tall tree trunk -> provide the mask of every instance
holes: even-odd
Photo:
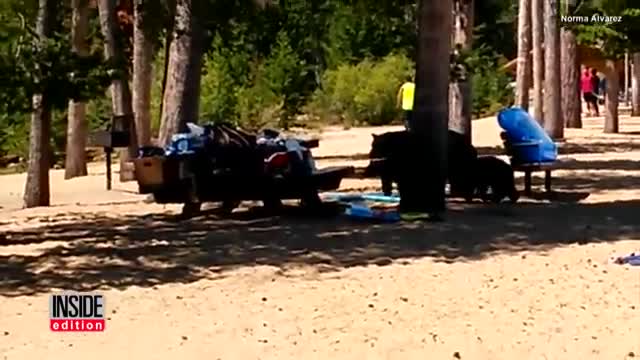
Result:
[[[448,104],[452,18],[452,2],[448,0],[435,1],[427,0],[420,0],[418,4],[418,32],[415,103],[411,129],[412,149],[425,149],[416,153],[418,166],[413,167],[413,176],[407,189],[400,188],[401,194],[400,210],[404,212],[440,213],[446,209],[445,190],[447,167],[447,136],[449,113]]]
[[[542,124],[544,123],[543,100],[544,76],[544,52],[543,48],[544,44],[544,33],[543,29],[544,9],[543,0],[532,0],[532,9],[531,13],[532,23],[532,42],[533,82],[533,115],[536,120]]]
[[[640,52],[638,52],[633,54],[632,61],[633,66],[632,67],[633,71],[632,72],[632,116],[640,116]]]
[[[531,35],[531,0],[519,0],[518,31],[518,54],[516,80],[516,95],[515,104],[523,109],[527,110],[529,106],[529,97],[530,81],[529,77],[530,69]]]
[[[630,56],[628,51],[625,51],[624,58],[624,77],[623,90],[624,102],[626,106],[630,106],[630,96],[629,89],[631,81],[630,66],[631,61]]]
[[[50,192],[49,175],[51,151],[50,141],[51,125],[51,113],[46,92],[42,94],[34,94],[32,101],[33,111],[32,109],[29,142],[29,149],[28,170],[23,201],[26,208],[50,205]],[[36,32],[39,37],[35,46],[41,46],[41,42],[52,35],[54,25],[57,0],[39,0],[36,24]]]
[[[169,54],[168,65],[168,77],[163,101],[162,118],[159,137],[159,144],[163,146],[169,143],[173,134],[183,130],[188,122],[197,122],[199,114],[199,99],[202,61],[203,57],[203,30],[200,18],[201,10],[194,7],[201,2],[194,0],[177,0],[175,20]]]
[[[65,179],[69,179],[87,175],[87,162],[85,150],[87,141],[88,131],[88,127],[86,117],[86,103],[72,100],[69,103],[66,146],[65,163]],[[89,0],[72,0],[72,25],[71,34],[73,51],[80,56],[87,56],[89,52],[89,45],[87,39],[89,31]]]
[[[619,73],[616,65],[616,61],[607,59],[605,63],[606,88],[605,97],[605,116],[604,133],[618,133],[619,131],[618,104],[619,106]]]
[[[472,94],[470,72],[465,67],[462,79],[452,79],[449,89],[449,106],[450,110],[449,117],[449,129],[465,135],[470,141],[472,136],[471,130]],[[454,23],[453,30],[453,41],[456,47],[464,51],[470,51],[472,45],[474,4],[474,0],[454,0],[454,6],[453,19]]]
[[[140,146],[149,146],[151,143],[151,94],[152,78],[153,42],[151,36],[151,31],[147,15],[154,4],[146,0],[134,0],[134,33],[133,56],[133,110],[135,118],[135,125],[137,132],[137,141]]]
[[[173,37],[172,29],[174,28],[175,20],[176,0],[166,0],[166,7],[167,13],[169,20],[167,25],[166,23],[166,29],[170,29],[166,33],[164,47],[163,75],[162,81],[162,85],[160,103],[159,123],[163,122],[162,121],[162,110],[164,106],[164,95],[166,91],[166,87],[168,78],[170,51],[170,49]]]
[[[562,139],[564,135],[564,123],[561,116],[561,87],[560,74],[561,68],[560,55],[560,34],[558,12],[558,0],[544,0],[545,8],[545,18],[544,30],[545,46],[545,69],[544,112],[544,128],[551,137],[555,139]]]
[[[580,65],[578,56],[577,41],[575,33],[567,29],[563,29],[561,34],[562,38],[561,55],[562,69],[561,73],[562,83],[562,114],[567,128],[582,128],[581,113],[580,82]]]
[[[113,113],[116,116],[132,114],[132,105],[131,92],[129,86],[128,66],[121,40],[120,30],[117,24],[116,11],[116,0],[98,0],[98,5],[101,31],[105,41],[105,57],[110,60],[115,62],[121,67],[123,76],[113,81],[111,87],[111,93]],[[137,156],[137,138],[135,124],[134,120],[130,125],[130,146],[125,150],[120,152],[120,181],[129,181],[134,180],[134,175],[129,160]]]

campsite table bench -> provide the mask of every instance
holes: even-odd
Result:
[[[544,183],[545,185],[545,190],[547,193],[551,193],[551,173],[557,166],[557,162],[552,162],[548,163],[534,163],[512,164],[513,171],[524,172],[524,187],[525,185],[524,194],[530,196],[532,192],[531,189],[532,178],[531,175],[534,172],[539,172],[544,171],[545,175]]]
[[[547,194],[551,194],[551,174],[552,170],[556,169],[558,165],[558,161],[548,162],[523,162],[523,159],[519,156],[517,156],[518,152],[514,151],[514,148],[520,148],[521,150],[528,147],[532,147],[538,149],[540,142],[525,142],[516,144],[512,144],[508,139],[506,132],[502,131],[500,135],[504,145],[505,153],[510,158],[513,171],[524,172],[524,181],[525,185],[524,194],[529,197],[532,193],[531,188],[531,174],[534,172],[539,172],[544,171],[545,175],[545,190]]]

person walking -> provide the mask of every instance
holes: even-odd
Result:
[[[407,76],[404,83],[400,88],[397,95],[397,106],[401,108],[403,112],[404,118],[404,124],[406,129],[409,130],[413,115],[414,96],[415,90],[415,85],[411,76]]]
[[[601,73],[599,84],[599,88],[598,91],[601,96],[600,95],[599,103],[600,105],[604,105],[605,101],[606,89],[606,84],[607,80],[605,75]]]
[[[591,70],[591,78],[593,85],[593,91],[594,97],[592,107],[596,117],[600,116],[599,115],[599,107],[598,103],[599,99],[600,96],[604,96],[604,93],[600,93],[600,78],[598,77],[598,73],[597,69],[593,68]]]
[[[597,98],[594,94],[594,84],[591,73],[590,68],[586,67],[582,75],[581,80],[581,91],[583,95],[583,98],[587,106],[587,110],[588,116],[593,116],[593,104],[596,103],[597,105]]]

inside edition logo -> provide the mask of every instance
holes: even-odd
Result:
[[[51,295],[49,299],[49,307],[50,327],[51,331],[62,332],[99,332],[104,331],[105,325],[104,313],[105,315],[104,299],[103,295],[87,293],[64,293]]]

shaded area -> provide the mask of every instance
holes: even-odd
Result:
[[[610,160],[588,160],[562,159],[557,162],[557,167],[553,170],[589,170],[612,171],[640,171],[640,161],[630,160],[620,160],[616,159]],[[564,180],[559,181],[569,184],[576,178],[578,183],[596,183],[600,184],[594,188],[599,189],[603,189],[609,187],[611,189],[619,189],[621,186],[627,188],[632,187],[634,183],[640,183],[640,178],[632,176],[626,175],[613,176],[604,174],[603,175],[583,174],[572,174],[571,176],[563,175]],[[348,178],[366,178],[365,173],[365,167],[355,167],[355,171]],[[553,182],[557,184],[556,179],[560,179],[556,177]],[[533,178],[542,178],[534,175]],[[518,172],[515,174],[522,174],[522,172]],[[537,172],[536,174],[542,174],[542,172]]]
[[[611,176],[613,175],[600,175],[596,173],[584,173],[580,174],[563,175],[562,177],[555,176],[552,180],[552,190],[559,190],[578,191],[591,193],[591,192],[607,190],[614,190],[637,189],[640,178],[627,175]],[[532,180],[534,187],[537,185],[542,186],[545,177],[533,175]]]
[[[553,178],[552,204],[520,203],[514,206],[451,203],[448,222],[439,224],[406,223],[388,224],[357,223],[336,215],[335,209],[328,208],[324,216],[306,217],[297,208],[289,209],[282,216],[270,217],[257,211],[242,211],[225,220],[216,216],[214,211],[197,218],[182,221],[177,216],[164,214],[111,216],[95,213],[79,213],[49,218],[45,226],[20,231],[0,233],[0,246],[23,244],[40,245],[38,251],[31,255],[0,255],[0,295],[13,296],[44,293],[56,288],[83,290],[137,286],[153,286],[166,283],[189,283],[200,279],[224,277],[227,271],[239,267],[270,264],[284,271],[291,267],[309,265],[326,270],[337,270],[352,266],[383,265],[419,257],[432,257],[440,261],[472,261],[496,254],[523,251],[540,251],[569,244],[634,239],[640,235],[640,223],[636,220],[640,209],[640,200],[589,204],[577,203],[593,192],[615,189],[635,189],[640,181],[638,177],[608,172],[619,170],[633,171],[639,168],[639,161],[625,160],[601,160],[587,161],[570,159],[562,162],[560,169],[570,171]],[[607,151],[617,151],[612,148],[624,149],[640,144],[607,144]],[[543,184],[542,173],[533,175],[534,186]],[[501,147],[479,149],[482,155],[490,151],[502,151]],[[579,149],[598,150],[598,145],[589,144]],[[547,199],[546,195],[537,193],[533,199]],[[574,145],[563,144],[565,151]]]
[[[623,173],[619,171],[636,171],[640,170],[640,161],[626,160],[589,160],[583,161],[571,159],[569,160],[563,160],[559,165],[558,170],[570,171],[561,175],[553,175],[558,173],[552,173],[552,188],[555,190],[589,193],[607,190],[626,190],[637,189],[640,182],[640,176],[635,174]],[[539,172],[533,174],[532,181],[534,185],[542,185],[544,181],[543,173]]]
[[[2,245],[40,243],[48,246],[36,255],[0,255],[0,295],[13,296],[43,293],[55,288],[82,290],[136,286],[152,286],[165,283],[189,283],[200,279],[225,276],[225,271],[237,267],[261,264],[279,267],[285,271],[288,267],[300,265],[315,265],[327,270],[336,270],[352,266],[385,265],[397,260],[431,256],[441,261],[473,261],[493,254],[526,250],[540,251],[565,244],[613,241],[624,238],[637,238],[640,232],[637,215],[640,210],[640,200],[593,204],[576,204],[564,203],[544,204],[524,203],[513,206],[451,205],[448,222],[435,224],[410,223],[382,224],[353,223],[341,217],[312,220],[290,216],[263,218],[252,212],[242,212],[229,219],[220,219],[210,215],[179,222],[174,215],[159,215],[108,217],[97,214],[71,214],[71,222],[62,223],[53,218],[51,223],[40,228],[6,233]]]
[[[356,161],[365,160],[369,160],[369,158],[368,153],[355,153],[357,154],[343,155],[332,155],[318,156],[314,156],[314,160],[349,160]]]
[[[559,144],[558,153],[561,155],[586,154],[590,154],[612,152],[623,152],[640,151],[640,142],[611,142],[604,141],[600,142],[594,142],[579,144],[567,142]],[[341,160],[351,160],[353,161],[368,160],[368,153],[357,153],[348,155],[337,155],[315,156],[314,160],[330,160],[334,161]],[[498,146],[477,146],[476,149],[479,155],[484,156],[491,155],[495,156],[506,155],[504,148],[500,145]]]
[[[615,159],[613,160],[583,160],[569,159],[565,160],[563,159],[559,168],[565,170],[609,170],[614,171],[618,170],[629,171],[640,171],[640,161]]]
[[[559,154],[563,155],[578,154],[587,154],[611,152],[628,152],[640,150],[640,142],[632,142],[630,139],[624,142],[613,142],[604,140],[602,141],[597,141],[579,144],[567,142],[559,144]]]
[[[623,152],[640,151],[640,142],[632,142],[630,139],[625,142],[620,141],[618,142],[605,141],[608,139],[603,139],[603,141],[597,141],[586,143],[576,143],[566,142],[558,144],[558,153],[561,155],[584,154],[590,154],[612,152]],[[505,155],[504,148],[501,146],[482,146],[476,147],[479,155]]]

